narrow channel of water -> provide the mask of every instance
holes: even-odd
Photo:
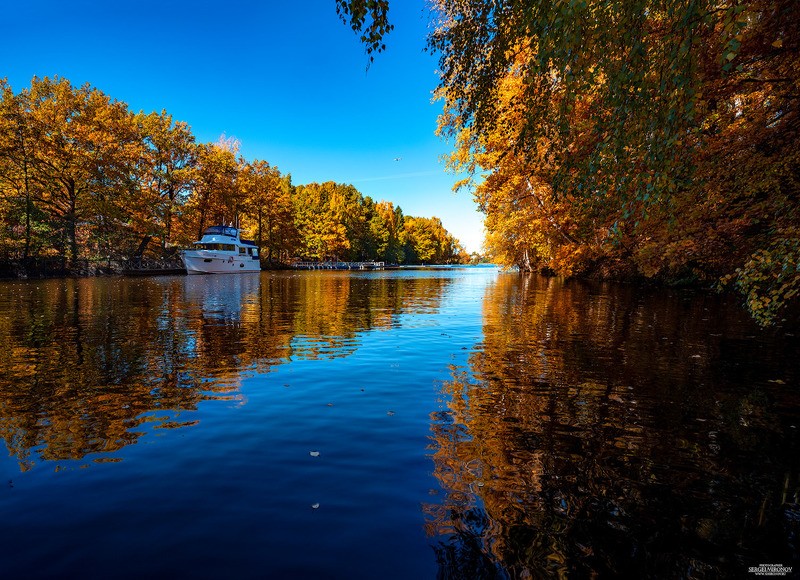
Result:
[[[501,273],[491,267],[412,271],[265,273],[249,275],[0,282],[0,433],[9,452],[0,457],[0,561],[9,578],[61,577],[330,578],[509,578],[574,576],[690,578],[748,576],[748,568],[767,562],[797,567],[800,538],[798,431],[800,424],[800,343],[789,329],[762,331],[735,305],[716,295],[572,282]]]

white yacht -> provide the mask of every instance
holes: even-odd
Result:
[[[188,274],[260,272],[260,262],[257,248],[254,242],[240,239],[238,229],[228,226],[217,225],[207,228],[204,232],[201,240],[194,243],[194,248],[182,252],[183,260]]]

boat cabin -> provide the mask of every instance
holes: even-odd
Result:
[[[235,227],[217,225],[209,227],[204,231],[203,236],[212,236],[219,235],[228,236],[238,240],[238,231]]]

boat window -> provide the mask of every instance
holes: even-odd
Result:
[[[247,253],[247,249],[243,247],[239,247],[239,254],[242,255],[246,254]]]
[[[234,237],[237,237],[238,233],[237,229],[232,227],[218,226],[212,226],[204,229],[204,235],[222,235]]]
[[[204,250],[225,251],[235,251],[237,247],[233,244],[209,243],[199,243],[194,245],[198,249]]]

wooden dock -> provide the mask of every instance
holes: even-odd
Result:
[[[137,257],[131,258],[125,261],[122,267],[122,274],[129,276],[145,276],[186,274],[186,269],[179,255],[166,259],[158,259],[143,257]]]
[[[306,270],[357,270],[362,271],[383,270],[385,266],[384,262],[367,261],[365,262],[350,262],[328,261],[326,262],[296,262],[292,264],[293,269]]]

